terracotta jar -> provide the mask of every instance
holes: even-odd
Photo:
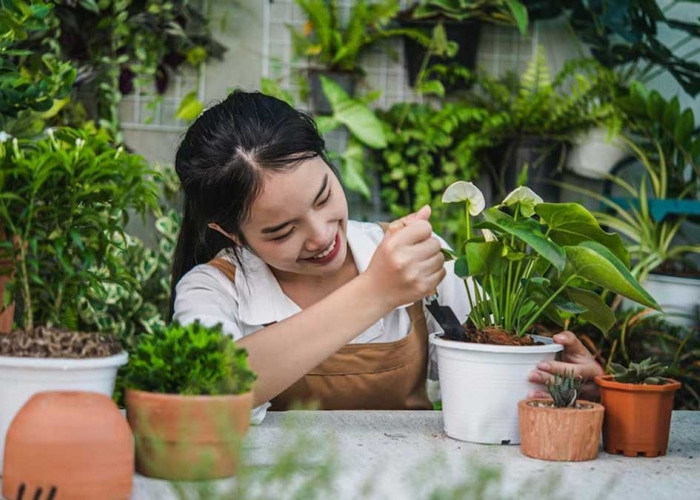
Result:
[[[249,427],[253,400],[252,392],[239,395],[195,396],[155,393],[127,389],[126,396],[127,417],[135,436],[136,452],[136,471],[146,476],[172,480],[201,480],[227,477],[235,474],[242,440]]]
[[[97,499],[126,500],[131,497],[134,468],[134,451],[132,434],[125,419],[114,402],[106,395],[90,392],[62,391],[37,393],[20,409],[11,424],[7,434],[2,479],[2,495],[9,500],[16,500],[22,484],[25,490],[24,498],[31,498],[40,487],[47,495],[52,488],[56,489],[56,498],[63,500],[93,500]]]
[[[667,450],[674,394],[681,386],[680,382],[670,379],[666,379],[668,383],[663,385],[653,385],[622,383],[614,381],[611,374],[594,378],[600,387],[601,401],[606,410],[603,432],[604,448],[606,452],[613,454],[623,454],[627,456],[640,456],[653,457],[665,454]]]
[[[579,408],[561,408],[538,405],[551,403],[552,399],[542,398],[531,398],[518,402],[519,426],[521,438],[521,451],[524,455],[534,458],[555,461],[582,461],[591,460],[597,457],[603,420],[604,408],[599,404],[583,400],[578,401]]]

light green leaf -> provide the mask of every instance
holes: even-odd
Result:
[[[566,289],[566,293],[571,300],[587,309],[578,316],[583,320],[593,325],[604,333],[605,333],[614,325],[616,320],[615,315],[612,309],[606,305],[600,295],[588,290],[571,287]]]
[[[507,5],[510,10],[512,15],[516,22],[518,29],[523,36],[527,36],[528,24],[528,12],[526,7],[520,2],[516,0],[506,0]]]
[[[472,276],[478,276],[488,274],[495,274],[501,272],[505,263],[501,256],[501,252],[503,247],[500,242],[488,242],[470,241],[465,244],[464,249],[465,255],[468,265],[469,274]]]
[[[204,107],[197,97],[197,91],[192,91],[183,97],[175,116],[177,119],[181,119],[189,122],[195,120],[201,113]]]

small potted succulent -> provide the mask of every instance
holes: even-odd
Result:
[[[557,461],[583,461],[596,459],[605,410],[601,404],[578,399],[583,381],[570,372],[560,376],[556,375],[545,385],[552,399],[538,398],[530,398],[519,402],[519,425],[521,437],[521,450],[524,455],[539,459]]]
[[[465,205],[466,243],[450,255],[455,259],[454,272],[465,279],[471,311],[464,326],[464,337],[459,340],[448,340],[433,332],[430,340],[437,350],[445,430],[450,437],[471,442],[515,444],[520,442],[517,403],[538,386],[527,382],[528,375],[540,361],[552,360],[562,347],[549,338],[532,335],[535,323],[546,318],[565,328],[575,315],[604,332],[616,321],[614,314],[601,297],[600,290],[607,290],[620,294],[649,307],[658,308],[656,302],[636,281],[629,272],[629,256],[620,236],[603,231],[594,218],[582,205],[575,203],[544,203],[541,198],[524,185],[515,189],[498,205],[485,209],[483,193],[471,183],[460,181],[448,186],[443,195],[443,203],[459,202]],[[482,234],[475,233],[471,218],[481,218],[475,226]]]
[[[614,363],[610,364],[609,374],[596,377],[595,381],[600,386],[601,402],[606,410],[603,432],[604,450],[609,453],[630,456],[640,456],[653,457],[666,454],[668,442],[674,394],[681,386],[680,382],[663,376],[667,368],[648,358],[638,363],[632,363],[627,367]]]
[[[135,437],[136,471],[146,476],[172,480],[201,480],[227,477],[235,474],[242,439],[249,426],[253,400],[252,385],[256,377],[248,366],[246,349],[236,348],[233,338],[223,333],[220,325],[210,328],[196,322],[186,326],[175,323],[150,335],[144,335],[133,352],[125,375],[127,416]]]

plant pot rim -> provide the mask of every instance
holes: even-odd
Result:
[[[179,401],[198,402],[229,401],[238,398],[245,398],[252,397],[253,392],[252,390],[244,393],[238,394],[210,395],[188,395],[165,393],[153,392],[129,388],[126,389],[126,394],[132,394],[139,398],[173,403]]]
[[[126,364],[128,360],[128,354],[124,349],[121,352],[115,355],[104,357],[80,358],[44,358],[28,357],[6,356],[0,356],[0,368],[16,368],[40,370],[88,370],[97,368],[116,367],[122,366]]]
[[[611,375],[600,375],[595,377],[596,384],[604,388],[623,391],[636,392],[673,392],[681,388],[681,383],[675,379],[664,377],[662,377],[670,383],[662,385],[636,384],[617,382],[611,379],[614,377]]]
[[[443,332],[434,332],[429,335],[429,340],[431,344],[442,347],[460,350],[483,352],[516,354],[519,353],[525,354],[538,353],[555,353],[563,350],[563,346],[555,343],[550,338],[536,335],[531,335],[534,339],[548,342],[544,345],[530,346],[511,346],[488,344],[482,344],[449,340],[443,340],[440,336]]]
[[[590,406],[586,408],[567,408],[545,407],[532,406],[528,403],[535,402],[551,402],[552,398],[527,398],[518,402],[518,407],[526,407],[535,411],[547,412],[568,413],[574,412],[579,413],[595,413],[604,411],[604,407],[599,403],[581,399],[577,401],[580,404]]]

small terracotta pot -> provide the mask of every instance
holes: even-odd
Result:
[[[47,496],[52,488],[56,489],[55,498],[65,500],[93,500],[97,499],[126,500],[131,497],[134,468],[134,451],[132,434],[125,419],[114,402],[105,395],[91,392],[71,391],[37,393],[20,409],[11,424],[7,434],[2,477],[2,496],[9,500],[17,500],[21,484],[25,486],[25,498],[31,498],[41,487]]]
[[[227,477],[235,474],[242,440],[249,426],[253,399],[252,392],[239,395],[201,396],[188,396],[145,392],[128,389],[126,393],[127,416],[135,436],[136,452],[136,470],[146,476],[174,480],[201,480]]]
[[[653,457],[666,454],[668,442],[674,394],[681,386],[680,382],[670,379],[666,379],[669,383],[662,385],[652,385],[621,383],[612,380],[612,374],[595,377],[596,383],[600,386],[601,402],[606,410],[603,432],[604,448],[606,452],[613,454],[623,454],[627,456],[640,456]]]
[[[534,458],[555,461],[582,461],[591,460],[597,458],[601,431],[603,423],[604,408],[599,404],[579,399],[578,404],[583,408],[562,408],[533,406],[532,403],[551,403],[552,399],[542,398],[531,398],[518,402],[519,420],[519,426],[521,438],[521,451],[524,455]]]

